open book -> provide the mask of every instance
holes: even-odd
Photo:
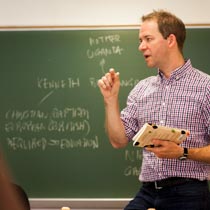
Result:
[[[154,139],[158,139],[172,141],[178,144],[182,143],[190,134],[191,133],[187,130],[183,129],[174,128],[163,126],[161,126],[153,124],[145,123],[144,125],[133,138],[133,146],[144,147],[149,146],[153,146],[152,141]]]

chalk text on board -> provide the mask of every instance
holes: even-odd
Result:
[[[80,82],[79,78],[74,79],[69,77],[70,78],[58,80],[51,80],[45,77],[43,78],[37,78],[37,87],[40,89],[57,89],[72,88],[76,88],[80,87]]]
[[[94,59],[96,57],[105,57],[115,55],[122,55],[124,48],[123,48],[118,44],[121,42],[120,35],[118,34],[110,34],[112,35],[107,35],[95,37],[89,37],[89,43],[90,49],[87,49],[86,53],[88,58],[90,59]],[[106,43],[106,47],[104,46]],[[108,47],[107,45],[108,43]]]
[[[140,168],[136,166],[129,166],[125,168],[124,173],[125,176],[139,176],[140,170]]]
[[[125,150],[125,160],[128,161],[133,162],[137,161],[141,161],[142,159],[142,150],[138,149],[139,150]]]
[[[85,108],[81,107],[66,107],[62,109],[60,109],[56,107],[55,107],[50,111],[46,112],[39,109],[35,109],[19,110],[8,110],[5,114],[5,119],[17,120],[36,119],[49,119],[47,118],[54,119],[65,119],[70,118],[68,119],[75,118],[82,118],[89,119],[90,117],[89,111]]]
[[[104,57],[104,56],[106,57],[112,55],[122,55],[122,52],[125,50],[122,48],[118,45],[119,46],[112,46],[109,48],[99,48],[91,50],[89,48],[87,51],[87,57],[90,59],[92,59],[96,57]]]
[[[81,132],[85,133],[85,135],[89,134],[91,128],[89,120],[89,110],[81,107],[67,107],[63,109],[59,109],[55,107],[50,111],[46,112],[39,110],[8,110],[5,114],[5,118],[6,120],[4,129],[6,133],[17,132],[21,133],[24,132],[33,132],[37,133],[46,131],[53,132]]]
[[[109,35],[99,36],[95,38],[91,37],[89,37],[89,42],[90,46],[102,44],[107,43],[111,43],[120,42],[120,35],[116,34],[111,34],[113,35]]]
[[[139,166],[135,165],[137,162],[141,163],[142,159],[142,150],[138,149],[128,150],[127,148],[125,151],[125,161],[128,162],[129,165],[125,168],[124,173],[125,176],[138,176],[140,172],[140,170]]]
[[[134,87],[139,81],[138,79],[130,78],[128,79],[121,79],[120,82],[120,86],[123,87]],[[92,77],[90,78],[89,79],[89,80],[91,87],[97,88],[98,87],[97,83],[98,81],[99,80],[93,77]]]
[[[39,138],[35,137],[31,137],[31,139],[25,139],[22,137],[16,137],[12,136],[14,137],[7,137],[7,143],[9,147],[13,150],[40,150],[44,151],[50,148],[57,148],[61,150],[72,149],[84,148],[85,150],[86,148],[93,149],[98,149],[99,147],[99,141],[98,136],[95,136],[91,138],[86,138],[86,137],[75,139],[70,138],[54,139],[48,139],[45,137],[41,137]]]

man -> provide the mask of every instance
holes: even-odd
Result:
[[[157,139],[153,140],[154,148],[143,148],[143,157],[141,171],[139,178],[143,185],[136,196],[125,208],[125,210],[145,210],[152,207],[158,210],[205,210],[210,209],[209,204],[209,192],[207,179],[210,171],[210,76],[192,67],[190,59],[185,60],[182,52],[186,34],[185,25],[181,20],[171,13],[161,10],[159,10],[142,17],[142,23],[139,34],[139,49],[142,53],[144,57],[148,67],[154,67],[158,69],[158,75],[147,78],[139,82],[129,94],[126,107],[120,112],[118,102],[118,97],[120,86],[119,73],[112,69],[107,73],[98,81],[98,85],[103,96],[105,105],[106,123],[106,128],[108,136],[113,147],[118,148],[125,147],[128,143],[145,123],[152,123],[176,128],[187,129],[190,131],[190,135],[180,146],[174,143],[169,141]]]

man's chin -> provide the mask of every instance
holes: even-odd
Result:
[[[147,67],[152,68],[156,67],[154,65],[154,64],[147,62],[146,61]]]

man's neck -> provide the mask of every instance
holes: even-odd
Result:
[[[185,61],[182,55],[180,53],[180,56],[174,57],[172,57],[171,60],[170,58],[168,63],[170,64],[167,66],[165,66],[165,68],[159,70],[164,74],[164,75],[166,78],[170,78],[171,75],[173,71],[180,67],[184,65]]]

